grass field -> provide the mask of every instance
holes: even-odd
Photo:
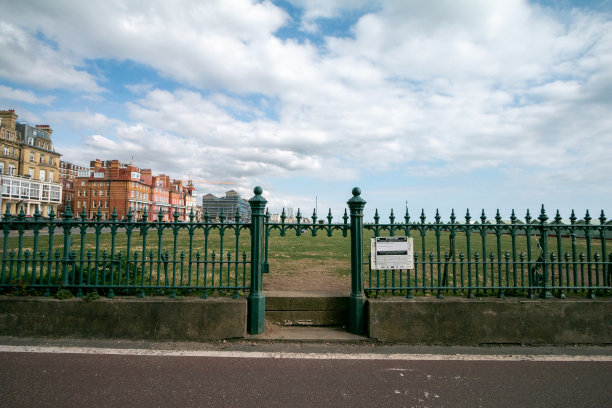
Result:
[[[171,275],[163,270],[162,260],[168,260],[176,284],[176,275],[180,273],[180,285],[202,285],[203,272],[206,267],[206,285],[231,286],[239,281],[248,286],[250,270],[250,230],[233,227],[209,230],[197,229],[191,236],[184,227],[173,229],[170,223],[158,229],[153,228],[143,235],[136,228],[129,234],[120,228],[114,235],[108,231],[97,234],[90,232],[82,234],[73,230],[71,249],[75,255],[76,262],[82,266],[88,262],[100,262],[119,256],[144,270],[152,281],[169,284]],[[367,264],[364,268],[364,281],[366,285],[381,288],[392,286],[406,286],[409,282],[416,287],[440,285],[438,274],[446,264],[446,273],[454,272],[452,285],[483,285],[478,279],[467,282],[467,262],[471,261],[470,268],[482,268],[483,253],[488,263],[488,272],[485,284],[507,286],[514,284],[512,275],[520,267],[523,281],[530,247],[532,262],[540,256],[536,237],[532,236],[530,246],[525,235],[518,235],[514,241],[510,235],[485,234],[484,238],[476,232],[470,235],[470,255],[465,234],[457,234],[454,244],[455,254],[451,254],[450,234],[442,231],[439,240],[431,230],[422,236],[418,231],[412,231],[417,269],[413,275],[369,274]],[[282,283],[283,277],[290,277],[299,284],[299,275],[308,273],[311,286],[326,285],[326,279],[312,279],[313,274],[333,278],[341,282],[348,282],[350,274],[350,234],[345,238],[339,230],[330,237],[320,230],[315,238],[306,230],[300,237],[290,230],[284,237],[276,230],[271,230],[268,242],[268,257],[270,276]],[[27,251],[31,254],[35,250],[41,260],[40,251],[63,256],[64,238],[62,231],[57,229],[52,240],[48,235],[12,237],[0,244],[0,248],[8,248],[3,260],[8,259],[11,250],[15,259],[23,259]],[[570,273],[575,269],[581,253],[586,257],[588,252],[586,238],[578,238],[573,246],[570,238],[550,236],[548,240],[548,254],[554,253],[558,262],[559,249],[563,259],[569,254],[569,265],[557,264],[568,284],[578,285],[581,275],[575,283]],[[591,258],[604,262],[608,259],[602,253],[602,240],[595,238],[590,243]],[[364,263],[368,260],[372,231],[364,230]],[[605,281],[604,263],[591,279]],[[474,261],[477,255],[481,264],[477,266]],[[459,277],[460,267],[464,273]],[[448,252],[448,263],[444,258]],[[464,263],[460,262],[462,252]],[[607,253],[612,244],[608,243]]]

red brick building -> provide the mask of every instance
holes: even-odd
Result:
[[[146,208],[149,221],[156,221],[160,208],[164,214],[163,221],[173,221],[173,214],[177,209],[180,221],[189,221],[188,216],[191,208],[187,209],[187,203],[193,202],[195,207],[195,188],[190,184],[186,188],[181,181],[172,180],[166,175],[153,176],[151,169],[141,169],[131,164],[121,164],[118,160],[102,161],[97,159],[90,163],[89,175],[85,177],[76,177],[74,189],[75,193],[73,211],[81,214],[84,209],[88,218],[93,218],[99,211],[102,215],[102,219],[110,219],[114,209],[119,219],[125,219],[131,208],[134,220],[141,219]]]

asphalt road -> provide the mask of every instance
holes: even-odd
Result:
[[[544,407],[612,407],[612,360],[608,356],[602,361],[587,361],[581,357],[557,356],[552,360],[507,356],[501,360],[494,354],[476,357],[438,354],[433,355],[365,354],[303,353],[240,351],[174,351],[165,356],[163,351],[138,349],[122,350],[120,355],[103,348],[100,355],[98,351],[71,349],[39,349],[34,353],[18,347],[12,350],[0,350],[0,407],[235,407],[248,405],[255,407]]]

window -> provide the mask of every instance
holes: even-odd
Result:
[[[86,185],[85,181],[81,181],[81,186],[85,186]]]
[[[34,145],[34,138],[30,137],[28,137],[27,142],[30,145]]]
[[[40,163],[44,163],[44,157],[45,156],[41,155],[39,161]]]
[[[49,171],[49,181],[53,182],[54,180],[54,173],[53,171]]]
[[[35,156],[33,152],[31,152],[30,155],[30,162],[34,162],[35,160]]]
[[[60,201],[60,191],[61,191],[59,186],[51,186],[51,200],[54,201]]]
[[[81,190],[79,190],[81,189],[77,190],[77,194],[80,198],[81,194]]]
[[[97,190],[93,190],[93,196],[96,197],[97,195]]]
[[[99,192],[99,196],[101,197],[104,195],[103,192],[104,194],[103,190],[101,190]]]
[[[40,184],[36,183],[31,183],[30,188],[30,198],[35,199],[40,199]]]
[[[92,201],[92,208],[96,208],[96,201]]]
[[[94,178],[104,178],[104,172],[94,172]]]
[[[93,184],[93,186],[97,186],[97,181],[94,181]]]
[[[34,176],[34,170],[33,168],[29,168],[28,171],[30,178],[32,178],[33,180]]]
[[[42,192],[42,199],[45,200],[49,200],[49,185],[43,185]]]
[[[80,210],[81,206],[81,201],[77,201],[77,208],[79,208]]]
[[[8,147],[5,146],[4,149],[4,155],[7,155],[8,156],[10,152]]]
[[[40,170],[39,173],[39,180],[41,181],[45,181],[46,179],[46,170]]]
[[[106,201],[105,204],[105,208],[108,208],[108,201]]]
[[[87,208],[87,202],[85,201],[83,201],[83,208]]]
[[[0,162],[0,174],[4,174],[4,162]]]
[[[15,165],[13,164],[9,164],[8,167],[8,174],[11,175],[15,175]]]

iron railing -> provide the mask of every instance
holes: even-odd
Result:
[[[477,222],[473,222],[468,210],[463,223],[458,221],[453,211],[448,222],[442,222],[438,211],[432,223],[427,222],[423,211],[417,221],[412,221],[407,209],[402,223],[396,223],[392,210],[388,223],[381,224],[377,211],[374,222],[363,227],[374,236],[403,234],[414,239],[414,270],[372,270],[369,265],[364,287],[366,294],[375,296],[381,294],[404,295],[409,298],[417,294],[434,294],[441,298],[446,294],[463,294],[470,298],[494,294],[501,298],[510,295],[550,298],[554,296],[564,298],[570,294],[584,294],[590,298],[610,293],[612,281],[612,252],[608,252],[607,241],[612,238],[612,224],[607,222],[603,210],[596,225],[587,211],[583,220],[578,220],[573,210],[568,223],[564,223],[558,211],[551,221],[542,206],[539,216],[534,220],[527,211],[524,221],[519,220],[513,211],[509,221],[503,222],[498,210],[494,220],[488,221],[484,211]]]
[[[199,294],[204,298],[214,291],[233,293],[235,297],[250,287],[250,224],[240,222],[240,216],[236,215],[235,222],[226,222],[224,215],[218,222],[212,222],[206,214],[203,222],[195,222],[193,211],[189,216],[189,222],[181,222],[176,208],[173,215],[174,221],[164,222],[164,213],[160,210],[155,221],[149,221],[146,210],[141,220],[134,220],[131,210],[124,221],[117,220],[117,215],[114,211],[110,220],[103,220],[99,209],[96,218],[88,221],[85,211],[75,219],[69,207],[60,220],[52,213],[49,219],[42,219],[38,212],[29,220],[22,211],[16,218],[6,212],[0,222],[3,238],[0,271],[0,288],[4,291],[17,291],[42,294],[48,296],[59,289],[72,290],[78,296],[91,291],[101,292],[110,298],[118,294],[135,294],[143,298],[146,294],[168,293],[172,297],[182,294]]]

